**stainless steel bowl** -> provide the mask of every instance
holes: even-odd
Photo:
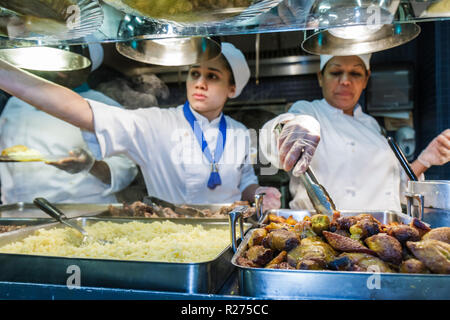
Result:
[[[17,67],[32,73],[47,80],[54,82],[69,88],[75,88],[83,84],[87,79],[89,75],[91,67],[91,61],[87,58],[79,54],[60,49],[45,47],[26,47],[24,48],[9,48],[0,50],[0,58]]]
[[[153,40],[135,40],[124,42],[120,42],[116,43],[116,47],[119,53],[129,58],[140,62],[158,65],[171,66],[178,66],[195,64],[210,60],[218,56],[221,52],[221,48],[219,44],[210,38],[196,37],[190,38],[180,38]]]

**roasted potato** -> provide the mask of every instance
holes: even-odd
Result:
[[[321,214],[316,214],[311,217],[311,222],[313,231],[318,235],[319,235],[323,232],[322,231],[328,230],[330,227],[330,220],[328,216]]]
[[[258,229],[253,230],[252,234],[248,242],[248,246],[251,247],[257,245],[261,245],[263,240],[267,235],[268,233],[266,229],[262,228],[258,228]]]
[[[420,235],[417,229],[405,224],[390,224],[392,225],[387,225],[385,228],[386,233],[391,236],[395,238],[402,243],[406,243],[406,241],[419,241],[420,239]]]
[[[274,250],[283,251],[288,251],[294,248],[300,244],[300,239],[296,233],[282,229],[278,229],[271,232],[265,237],[263,241],[263,245]]]
[[[370,250],[358,241],[352,239],[338,234],[326,231],[323,231],[322,233],[330,245],[335,249],[340,251],[349,252],[358,252],[376,255],[374,251]]]
[[[425,240],[429,240],[434,239],[432,240],[437,240],[450,244],[450,227],[443,227],[439,228],[433,229],[424,235],[422,239]]]
[[[262,246],[254,246],[249,248],[246,252],[246,258],[248,259],[255,264],[262,266],[266,265],[268,262],[272,260],[273,256],[273,251]]]
[[[430,273],[429,271],[423,263],[419,260],[412,258],[413,259],[404,260],[400,266],[399,271],[402,273]]]
[[[402,262],[402,247],[399,241],[393,237],[388,235],[385,233],[380,233],[365,239],[365,242],[369,248],[375,252],[381,260],[388,262],[398,265]]]
[[[436,273],[450,274],[450,244],[438,240],[430,239],[428,240],[424,240],[417,242],[412,242],[410,241],[406,243],[407,247],[411,250],[415,257],[425,264],[427,268]]]

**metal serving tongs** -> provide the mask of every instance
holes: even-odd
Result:
[[[101,239],[95,239],[90,236],[84,229],[74,222],[70,221],[64,213],[54,206],[47,200],[44,198],[35,198],[33,202],[37,207],[55,219],[59,222],[64,224],[71,228],[75,229],[83,235],[82,245],[86,243],[96,241],[102,244],[109,244],[113,242]]]
[[[333,201],[326,190],[318,181],[310,168],[308,168],[305,173],[301,174],[299,177],[306,189],[308,195],[317,213],[323,214],[332,217],[336,209],[335,205]]]

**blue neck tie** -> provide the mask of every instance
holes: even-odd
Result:
[[[221,157],[225,146],[226,140],[226,122],[225,117],[222,113],[221,119],[219,125],[219,132],[217,138],[216,148],[214,153],[214,157],[213,159],[202,130],[196,119],[189,106],[189,102],[185,102],[183,109],[184,115],[186,119],[189,123],[200,146],[203,153],[211,165],[211,173],[207,184],[208,188],[214,190],[216,186],[221,185],[221,180],[220,176],[218,172],[218,165],[217,163]]]

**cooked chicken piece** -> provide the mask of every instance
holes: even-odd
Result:
[[[310,260],[315,261],[323,270],[329,262],[335,259],[336,253],[332,247],[323,241],[318,237],[309,237],[301,240],[300,245],[288,252],[287,261],[292,266],[298,266],[299,261],[303,261]]]
[[[389,267],[387,263],[380,259],[371,255],[363,253],[342,253],[337,259],[333,261],[329,263],[330,268],[337,264],[336,260],[341,260],[340,264],[343,269],[336,269],[334,270],[356,271],[360,271],[364,272],[368,271],[377,272],[393,272],[393,270]],[[346,263],[342,262],[345,261]]]
[[[287,230],[292,228],[288,225],[284,223],[278,223],[272,222],[264,227],[269,232],[273,231],[274,230],[281,229],[285,229]]]
[[[376,255],[375,252],[369,249],[362,244],[360,242],[344,236],[339,235],[339,234],[326,231],[322,233],[330,245],[335,249],[340,251],[349,252],[358,252]]]
[[[296,224],[297,224],[298,221],[294,219],[292,215],[288,217],[285,222],[287,224],[293,226]]]
[[[361,240],[367,237],[369,237],[378,233],[381,231],[381,223],[377,220],[370,214],[361,214],[355,217],[358,221],[353,225],[349,229],[351,234],[351,238],[357,240]]]
[[[251,247],[257,245],[261,245],[264,238],[265,237],[267,236],[268,232],[263,228],[259,228],[252,231],[252,234],[248,242],[248,246]]]
[[[311,221],[301,221],[294,225],[293,231],[302,239],[310,237],[317,237],[317,235],[313,230]]]
[[[258,265],[263,266],[267,264],[268,262],[272,260],[273,256],[273,251],[262,246],[254,246],[249,248],[246,252],[246,258]]]
[[[271,232],[265,237],[263,241],[263,245],[274,250],[283,251],[288,251],[296,247],[300,244],[300,238],[293,232],[282,229],[278,229]]]
[[[450,244],[450,227],[440,227],[442,228],[437,228],[433,229],[427,233],[423,236],[422,240],[431,240],[429,239],[437,240]]]
[[[358,220],[355,216],[344,216],[336,219],[337,220],[333,223],[336,225],[337,229],[347,230],[348,231],[352,225],[356,224]]]
[[[413,258],[403,261],[402,263],[399,270],[402,273],[430,273],[429,271],[423,263],[419,260]]]
[[[380,258],[384,261],[392,263],[398,266],[402,261],[402,247],[399,241],[395,238],[384,233],[380,233],[365,239],[365,242],[369,248],[375,252],[378,256]]]
[[[269,222],[279,223],[282,224],[286,223],[286,218],[277,215],[273,213],[269,213],[268,216]]]
[[[250,260],[244,257],[240,256],[238,258],[237,256],[236,263],[239,265],[245,267],[250,267],[255,268],[260,267],[260,266],[254,263]]]
[[[413,218],[410,223],[410,226],[416,229],[419,233],[420,238],[421,238],[432,229],[426,224],[420,220],[416,218]]]
[[[385,226],[385,230],[387,234],[395,238],[402,243],[406,243],[406,241],[418,241],[420,240],[420,236],[418,230],[408,225],[394,223],[396,224],[390,224]]]
[[[330,220],[328,216],[321,214],[316,214],[311,217],[312,228],[315,233],[319,235],[323,232],[321,231],[328,230],[330,227]]]
[[[417,242],[407,242],[407,247],[411,250],[415,257],[425,264],[431,271],[435,273],[450,274],[450,244],[438,240],[430,239],[428,240],[424,240]]]
[[[282,263],[282,262],[286,262],[287,252],[285,251],[283,251],[279,254],[266,265],[265,268],[270,268],[274,265],[278,265]]]

